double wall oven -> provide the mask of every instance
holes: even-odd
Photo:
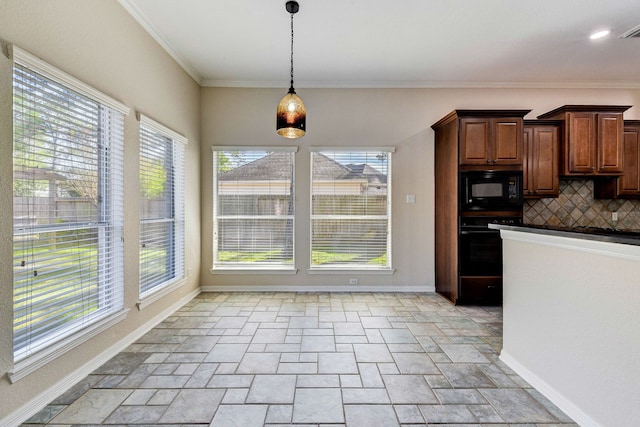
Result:
[[[459,268],[460,292],[458,300],[462,303],[471,303],[478,302],[494,304],[500,304],[502,300],[502,241],[498,230],[488,229],[489,224],[507,224],[518,225],[522,224],[522,215],[523,195],[522,186],[523,178],[522,171],[459,171],[459,190]]]

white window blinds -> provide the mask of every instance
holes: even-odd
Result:
[[[13,152],[14,296],[14,360],[19,361],[40,350],[76,334],[123,309],[123,264],[122,245],[123,209],[123,123],[127,108],[90,88],[62,72],[15,48],[14,53],[14,148]]]
[[[186,139],[145,116],[140,114],[140,292],[142,296],[166,286],[184,277],[184,158]]]
[[[391,241],[390,237],[391,211],[391,158],[392,148],[338,150],[334,148],[322,149],[312,149],[311,158],[311,191],[312,195],[311,218],[311,268],[340,269],[391,269]]]
[[[213,147],[214,177],[214,268],[269,269],[294,269],[294,163],[295,147],[274,149],[268,148]]]

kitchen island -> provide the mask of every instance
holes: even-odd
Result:
[[[640,303],[640,234],[585,229],[581,230],[557,229],[546,227],[489,225],[500,230],[503,241],[503,269],[504,277],[503,300],[504,330],[501,360],[582,426],[637,426],[640,421]]]

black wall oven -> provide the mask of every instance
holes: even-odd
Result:
[[[522,225],[522,216],[460,216],[459,221],[459,303],[466,303],[501,304],[502,300],[502,275],[503,269],[502,258],[502,241],[499,230],[489,229],[488,224],[499,224]]]
[[[497,224],[522,225],[522,217],[461,217],[459,228],[460,256],[460,276],[502,276],[502,242],[499,230],[489,229],[488,224]]]
[[[523,175],[522,171],[461,171],[459,183],[460,211],[472,211],[521,210],[523,203]]]

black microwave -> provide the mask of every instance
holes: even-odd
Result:
[[[487,211],[496,210],[518,210],[522,208],[523,202],[523,176],[522,171],[460,171],[459,191],[460,199],[460,210],[483,210]]]

